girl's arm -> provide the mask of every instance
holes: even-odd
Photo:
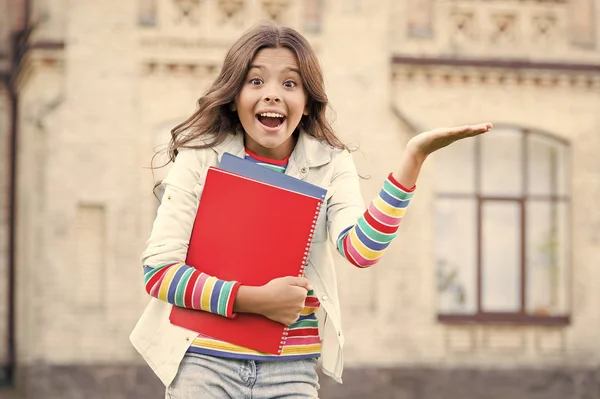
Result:
[[[145,289],[151,296],[177,306],[192,309],[206,311],[230,318],[236,317],[233,308],[237,292],[240,286],[238,282],[220,280],[199,271],[183,262],[175,262],[154,267],[144,266],[144,275]]]
[[[202,168],[195,151],[185,149],[180,151],[167,177],[163,182],[165,189],[147,246],[142,256],[145,289],[153,297],[181,307],[211,312],[227,317],[234,317],[233,305],[239,286],[238,282],[220,280],[185,264],[190,236],[198,207],[201,190],[199,184]]]
[[[458,140],[487,132],[492,128],[491,124],[476,125],[453,128],[441,128],[419,134],[410,140],[400,162],[400,167],[389,176],[379,194],[371,203],[365,212],[359,217],[357,222],[342,230],[337,237],[336,247],[341,254],[354,265],[360,267],[367,267],[377,263],[392,240],[396,236],[400,223],[412,196],[419,173],[424,162],[428,155]],[[346,180],[353,178],[358,181],[356,174],[349,168],[345,169]],[[339,208],[338,199],[332,197],[333,203]],[[331,217],[340,217],[335,212]],[[357,183],[353,185],[355,192]],[[359,191],[355,196],[360,197]],[[333,185],[337,184],[334,178]],[[347,215],[344,219],[351,217]]]
[[[467,125],[459,127],[445,128],[439,128],[416,135],[409,141],[406,149],[401,159],[400,166],[393,174],[394,178],[402,185],[406,187],[411,187],[415,185],[422,166],[428,156],[434,152],[447,146],[459,140],[476,136],[488,132],[493,127],[491,123],[483,123],[475,125]]]
[[[348,227],[339,234],[336,247],[341,254],[354,265],[362,268],[371,266],[378,262],[385,250],[396,236],[399,227],[413,194],[414,186],[408,189],[398,182],[391,173],[386,180],[378,195],[370,204],[355,224]]]

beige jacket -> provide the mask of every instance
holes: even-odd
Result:
[[[327,239],[334,245],[337,238],[344,229],[355,224],[365,209],[359,186],[359,180],[353,160],[349,152],[331,148],[308,135],[301,133],[285,173],[325,188],[328,192],[323,206],[326,211],[320,213],[305,273],[321,303],[321,308],[318,314],[320,335],[322,340],[322,371],[340,384],[343,368],[343,358],[342,349],[344,344],[335,270],[330,246]],[[231,135],[222,143],[212,148],[198,150],[182,149],[163,183],[165,190],[142,261],[142,265],[155,266],[165,263],[185,260],[190,236],[208,167],[218,165],[224,151],[241,157],[245,155],[242,134]],[[168,318],[173,305],[152,297],[129,338],[133,345],[164,384],[168,387],[176,375],[180,362],[197,333],[171,324]]]

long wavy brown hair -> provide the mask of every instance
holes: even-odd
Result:
[[[304,132],[336,148],[346,149],[347,148],[336,136],[326,118],[326,109],[328,101],[324,88],[323,74],[316,55],[308,42],[302,35],[292,28],[273,25],[261,25],[251,29],[242,35],[232,46],[226,56],[221,70],[215,81],[199,100],[197,110],[185,121],[174,128],[171,132],[171,138],[168,148],[169,161],[174,161],[180,148],[207,148],[221,143],[228,134],[235,134],[242,128],[236,111],[232,111],[232,103],[245,81],[251,62],[260,50],[266,48],[286,48],[292,51],[297,57],[301,76],[307,96],[308,114],[302,117],[300,125]],[[208,140],[194,141],[204,135]]]

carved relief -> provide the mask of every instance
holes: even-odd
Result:
[[[452,36],[455,40],[460,42],[467,41],[471,41],[476,40],[477,36],[477,31],[475,23],[475,15],[473,11],[454,10],[451,14],[450,18],[451,22],[450,28],[452,29]]]
[[[184,24],[188,24],[194,26],[199,24],[200,14],[200,0],[172,0],[174,11],[174,15],[173,22],[178,25]]]
[[[282,23],[284,18],[284,14],[289,5],[289,0],[262,0],[263,9],[267,15],[269,19],[270,19],[278,23]]]
[[[498,44],[511,44],[517,42],[518,36],[517,15],[510,13],[500,13],[491,15],[492,31],[490,38],[491,42]]]
[[[405,17],[408,34],[395,29],[393,33],[403,38],[428,36],[417,32],[426,32],[429,26],[439,37],[433,38],[441,46],[451,45],[446,51],[453,52],[459,50],[463,53],[487,53],[496,46],[501,53],[496,53],[496,57],[507,56],[520,57],[531,52],[542,57],[547,53],[549,47],[555,47],[563,51],[575,43],[593,49],[595,38],[594,20],[595,14],[590,5],[594,0],[520,0],[502,1],[480,0],[406,0],[403,7],[398,6],[398,18]],[[400,44],[397,51],[402,52]]]
[[[239,25],[243,22],[242,17],[242,11],[244,7],[244,0],[218,0],[218,8],[221,14],[221,23],[233,23]]]
[[[532,17],[532,25],[533,29],[532,36],[533,41],[537,43],[542,42],[548,42],[552,41],[557,38],[558,24],[558,19],[556,15],[549,13],[546,14],[536,15]]]
[[[167,76],[189,77],[215,79],[218,73],[219,69],[218,65],[214,64],[204,64],[188,62],[162,62],[153,60],[151,61],[147,61],[141,64],[141,71],[143,76]]]

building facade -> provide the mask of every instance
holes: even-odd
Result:
[[[600,398],[600,311],[600,212],[596,204],[600,191],[600,31],[597,27],[600,5],[596,0],[260,0],[153,0],[85,2],[62,0],[0,0],[0,137],[3,160],[0,173],[0,293],[0,361],[6,365],[0,378],[12,384],[0,393],[36,398],[162,398],[161,385],[128,342],[129,334],[147,302],[139,260],[158,205],[151,188],[167,171],[148,169],[155,150],[164,148],[171,129],[193,112],[198,97],[217,74],[228,46],[247,28],[266,19],[298,28],[316,48],[324,70],[334,130],[353,148],[366,202],[376,194],[384,178],[397,164],[406,142],[416,133],[438,127],[490,121],[496,126],[492,134],[451,147],[428,159],[399,236],[376,267],[360,271],[337,259],[346,336],[344,385],[339,386],[322,376],[322,398]]]

